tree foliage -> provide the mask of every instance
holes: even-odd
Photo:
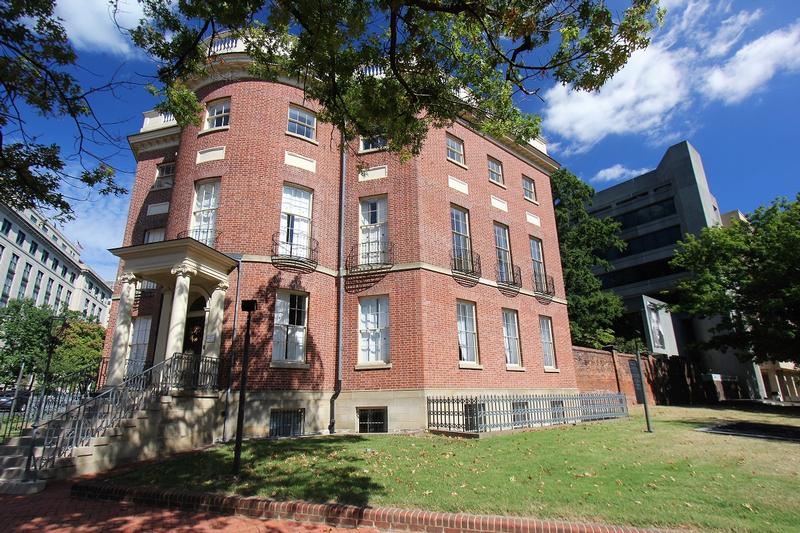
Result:
[[[70,320],[55,350],[52,368],[54,382],[67,385],[78,385],[83,391],[96,380],[102,356],[105,334],[105,329],[98,323],[85,320]]]
[[[0,195],[4,203],[16,209],[35,208],[52,208],[59,219],[70,218],[72,211],[65,187],[90,187],[102,194],[120,194],[126,191],[114,182],[114,170],[102,161],[102,156],[94,151],[99,145],[114,143],[113,139],[93,112],[89,100],[90,95],[99,91],[112,89],[115,84],[112,80],[100,87],[84,90],[70,72],[77,58],[60,20],[54,16],[55,0],[7,0],[0,3]],[[75,153],[65,157],[58,145],[40,143],[35,132],[29,131],[28,119],[36,114],[51,119],[66,117],[74,129],[76,140]]]
[[[387,2],[383,0],[303,0],[218,2],[157,0],[140,0],[146,16],[132,33],[135,43],[160,62],[158,93],[166,98],[160,109],[172,111],[181,125],[199,122],[197,101],[185,82],[208,73],[214,68],[205,43],[227,34],[243,38],[254,61],[250,71],[256,77],[269,80],[286,75],[303,81],[306,96],[323,107],[319,119],[333,124],[349,135],[382,135],[388,139],[390,150],[417,153],[430,127],[449,126],[457,117],[466,116],[480,129],[493,135],[527,141],[539,133],[539,118],[520,111],[512,102],[514,95],[538,95],[542,81],[551,78],[582,90],[596,90],[624,65],[635,50],[647,47],[650,31],[661,19],[657,0],[631,0],[625,10],[613,11],[601,0],[489,0],[415,0]]]
[[[744,359],[788,361],[800,362],[800,193],[793,202],[783,198],[775,200],[770,206],[757,208],[748,218],[749,222],[736,221],[731,226],[706,228],[697,236],[689,235],[679,245],[671,266],[688,270],[692,275],[679,283],[674,309],[698,316],[719,317],[720,321],[713,329],[709,347],[726,350],[731,349]]]
[[[610,291],[604,290],[593,269],[608,269],[612,266],[602,255],[612,248],[623,249],[625,243],[618,237],[619,223],[610,218],[600,219],[590,215],[587,209],[594,194],[594,189],[563,167],[552,174],[551,181],[562,266],[567,297],[571,331],[573,343],[598,347],[614,342],[613,323],[623,312],[623,306],[619,297]]]

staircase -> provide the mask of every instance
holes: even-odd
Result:
[[[0,493],[23,494],[41,491],[48,479],[63,478],[103,471],[124,463],[157,457],[211,443],[219,436],[221,402],[217,391],[218,361],[212,358],[178,353],[67,411],[37,426],[23,430],[20,436],[12,438],[0,448]]]

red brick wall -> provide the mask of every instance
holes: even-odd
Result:
[[[636,404],[637,400],[634,385],[634,373],[636,369],[635,355],[620,353],[575,346],[573,350],[575,365],[575,374],[579,390],[583,392],[606,391],[625,393],[629,404]],[[648,402],[657,402],[661,398],[656,381],[658,361],[649,356],[643,356],[642,360],[647,386],[646,390]]]

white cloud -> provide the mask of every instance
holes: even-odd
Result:
[[[706,81],[701,90],[708,98],[721,100],[728,104],[740,102],[763,86],[779,71],[800,71],[800,20],[789,27],[771,32],[745,45],[723,64],[709,69],[705,77]]]
[[[646,168],[638,169],[630,169],[620,164],[616,164],[612,166],[601,170],[590,179],[591,182],[598,183],[607,183],[626,180],[627,179],[638,176],[650,170]]]
[[[715,36],[708,43],[705,48],[705,54],[709,57],[718,57],[726,55],[730,50],[741,38],[748,27],[762,17],[762,11],[758,9],[752,12],[743,11],[723,21]]]
[[[55,11],[56,15],[62,19],[69,38],[76,48],[99,53],[106,53],[128,57],[135,55],[136,51],[128,36],[118,28],[117,24],[124,29],[130,29],[136,26],[143,14],[142,8],[137,0],[119,0],[119,8],[115,16],[112,8],[107,0],[57,0]]]
[[[544,114],[544,129],[572,141],[568,150],[572,152],[585,151],[610,134],[641,133],[657,134],[662,128],[671,111],[675,109],[687,95],[689,90],[683,63],[687,56],[687,51],[673,51],[654,45],[644,50],[635,52],[626,66],[599,91],[591,93],[573,90],[562,85],[556,85],[543,95],[548,107]]]

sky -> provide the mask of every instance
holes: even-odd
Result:
[[[746,213],[781,196],[794,197],[800,190],[800,174],[795,156],[800,147],[800,2],[793,0],[661,0],[667,11],[665,23],[653,36],[649,48],[636,52],[626,66],[597,93],[577,92],[554,82],[543,81],[542,99],[519,100],[518,104],[526,111],[540,114],[550,155],[598,190],[655,168],[669,146],[686,139],[700,152],[709,184],[722,212],[738,209]],[[157,101],[143,89],[155,68],[114,24],[106,0],[57,0],[57,11],[78,54],[78,78],[85,87],[101,85],[109,78],[132,83],[111,94],[101,94],[93,103],[96,112],[108,122],[108,129],[120,139],[120,148],[106,147],[107,161],[117,168],[120,184],[130,188],[135,167],[133,156],[125,146],[124,137],[141,129],[143,111],[151,109]],[[82,258],[108,280],[114,280],[118,261],[106,249],[121,245],[128,209],[128,197],[101,197],[91,193],[72,203],[77,217],[63,228],[67,236],[83,245]],[[31,127],[39,127],[43,139],[60,144],[67,155],[74,146],[73,133],[64,123],[32,121]],[[133,27],[142,12],[136,0],[122,0],[117,20],[121,26]]]

